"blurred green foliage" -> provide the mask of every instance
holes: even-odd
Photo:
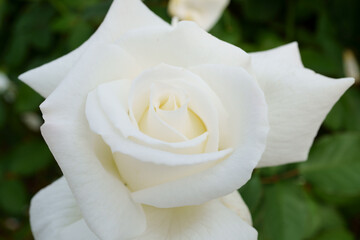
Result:
[[[29,123],[29,115],[36,119],[40,117],[39,105],[43,99],[36,93],[17,79],[20,73],[56,58],[74,49],[87,39],[99,25],[111,4],[111,0],[34,0],[30,1],[10,0],[0,0],[0,71],[6,73],[11,81],[10,87],[0,95],[0,239],[32,239],[29,223],[28,209],[31,197],[39,190],[60,176],[61,172],[41,136],[37,125]],[[328,116],[318,135],[307,162],[277,167],[259,169],[255,170],[252,179],[240,190],[253,215],[254,226],[259,230],[259,240],[349,240],[360,239],[360,87],[354,86],[341,99]],[[269,49],[293,41],[298,41],[305,66],[330,77],[344,77],[342,54],[345,49],[350,49],[360,58],[360,0],[233,0],[219,22],[211,31],[213,35],[238,46],[249,52]],[[166,0],[145,0],[146,4],[160,16],[169,21],[166,9],[167,4]]]

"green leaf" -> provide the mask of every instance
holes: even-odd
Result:
[[[43,100],[43,98],[37,93],[29,87],[23,83],[19,81],[18,90],[18,96],[16,99],[15,105],[15,109],[20,113],[30,111],[37,111],[39,108],[39,106]]]
[[[0,99],[0,129],[4,126],[6,119],[6,115],[5,104],[3,104],[3,103]]]
[[[111,1],[106,1],[104,2],[99,2],[90,6],[85,9],[84,14],[84,19],[91,20],[97,25],[98,25],[101,23],[109,9],[111,4]]]
[[[51,163],[52,157],[51,153],[48,148],[46,144],[42,141],[33,141],[19,145],[14,149],[10,155],[9,160],[9,170],[10,172],[26,176],[31,175],[42,169],[43,169]]]
[[[273,48],[278,47],[286,43],[274,32],[270,31],[263,31],[258,34],[259,45],[261,50],[268,50]]]
[[[15,180],[6,180],[0,182],[0,207],[5,211],[12,214],[18,214],[22,213],[25,209],[27,205],[26,195],[26,191],[21,181]]]
[[[0,0],[0,28],[2,28],[4,23],[4,20],[3,20],[5,17],[6,9],[6,5],[4,0]]]
[[[226,10],[223,14],[222,18],[219,21],[211,30],[210,33],[220,39],[229,43],[237,45],[239,44],[241,37],[241,28],[239,23],[235,16],[231,14],[230,10]]]
[[[326,75],[334,76],[338,76],[342,74],[342,69],[341,66],[343,65],[338,63],[339,61],[326,53],[324,51],[318,50],[318,46],[316,50],[312,48],[305,48],[305,47],[301,49],[301,55],[303,62],[305,66],[306,67],[313,70],[318,73]]]
[[[258,174],[254,174],[250,180],[240,189],[240,193],[252,214],[256,214],[255,213],[258,208],[263,192],[262,186],[260,178]]]
[[[324,123],[324,126],[332,130],[339,131],[341,130],[360,131],[360,93],[359,89],[355,88],[350,88],[344,95],[335,105],[327,117]]]
[[[305,20],[317,14],[321,8],[322,4],[319,4],[319,1],[307,0],[303,0],[299,1],[296,1],[297,17],[299,19],[303,19]]]
[[[271,177],[275,175],[277,175],[283,173],[292,169],[292,165],[291,167],[288,163],[287,165],[283,165],[271,167],[265,167],[258,169],[258,171],[261,177],[264,178]]]
[[[338,211],[337,212],[334,208],[326,207],[322,207],[320,210],[319,215],[321,219],[321,228],[324,230],[335,229],[333,228],[340,227],[344,227],[346,223],[345,222],[341,215],[340,215]]]
[[[332,229],[327,231],[312,239],[313,240],[353,240],[355,239],[351,232],[344,228],[338,228],[336,229]]]
[[[55,2],[60,2],[66,6],[67,7],[75,8],[80,9],[82,9],[95,4],[99,0],[93,0],[81,1],[65,0],[55,0]]]
[[[50,21],[54,13],[52,8],[45,4],[32,4],[17,20],[15,26],[15,30],[14,41],[21,41],[18,39],[22,39],[22,44],[26,46],[29,44],[41,50],[46,48],[50,45],[51,41]]]
[[[283,5],[281,0],[275,0],[271,1],[265,0],[256,0],[258,1],[250,0],[238,0],[237,2],[241,3],[243,7],[245,16],[247,20],[260,22],[264,22],[268,21],[273,20],[278,16],[281,10]]]
[[[65,33],[76,23],[77,19],[76,15],[72,14],[67,14],[60,18],[57,18],[53,23],[51,27],[54,32]]]
[[[25,58],[28,51],[27,47],[29,47],[27,43],[26,38],[22,37],[17,37],[15,35],[7,47],[5,51],[5,62],[10,66],[15,66],[20,65],[21,61],[22,63],[24,59]]]
[[[309,212],[305,193],[301,187],[291,183],[278,183],[267,188],[265,192],[263,222],[260,227],[261,230],[259,235],[259,239],[264,240],[298,240],[303,239],[307,232],[309,215]]]
[[[33,239],[30,225],[28,222],[26,224],[21,226],[21,228],[14,233],[14,239],[12,240],[20,240],[29,239]]]
[[[321,208],[317,202],[312,198],[311,198],[309,194],[305,194],[305,201],[307,208],[307,213],[308,213],[304,235],[305,238],[311,237],[321,229],[323,222],[321,215]]]
[[[88,22],[81,20],[79,20],[71,30],[70,35],[68,40],[68,44],[70,49],[74,49],[76,48],[86,41],[92,35],[94,30]]]
[[[347,133],[345,134],[334,135],[321,138],[320,140],[316,142],[311,151],[308,161],[301,164],[300,167],[300,171],[307,181],[309,181],[315,188],[320,190],[325,193],[339,196],[360,194],[360,163],[359,159],[360,153],[360,133]]]

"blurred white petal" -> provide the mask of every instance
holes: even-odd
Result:
[[[344,68],[345,76],[355,78],[355,81],[360,81],[359,64],[353,51],[349,50],[345,50],[343,56]]]
[[[194,21],[201,27],[206,30],[210,30],[217,22],[220,18],[222,16],[223,12],[228,5],[231,0],[170,0],[168,8],[169,12],[172,16],[177,17],[182,20]]]

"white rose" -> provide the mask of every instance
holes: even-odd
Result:
[[[319,126],[332,106],[354,81],[350,78],[335,80],[316,74],[302,66],[296,43],[269,51],[249,55],[240,49],[217,39],[190,22],[181,22],[174,26],[168,25],[151,12],[138,0],[116,0],[113,4],[105,20],[96,33],[82,46],[66,56],[24,74],[19,77],[46,98],[41,107],[45,121],[41,131],[65,176],[33,197],[30,213],[32,230],[37,240],[60,239],[97,239],[108,240],[131,239],[143,240],[164,239],[238,239],[251,240],[257,238],[257,233],[246,221],[250,222],[248,212],[236,190],[248,181],[254,168],[305,160]]]
[[[194,21],[201,27],[206,30],[211,29],[217,22],[221,16],[224,10],[229,4],[230,0],[173,0],[169,0],[168,10],[171,16],[177,17],[182,20]]]

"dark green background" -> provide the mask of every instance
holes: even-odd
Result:
[[[25,113],[34,112],[40,116],[38,105],[44,100],[31,89],[18,81],[17,76],[27,70],[56,58],[76,48],[92,34],[104,17],[112,1],[106,0],[37,0],[30,1],[0,0],[0,70],[8,75],[13,84],[10,90],[0,95],[0,239],[32,239],[28,219],[28,210],[31,197],[39,190],[59,177],[61,173],[50,153],[39,132],[28,129],[23,119]],[[252,213],[255,227],[259,230],[259,240],[343,240],[360,239],[360,89],[358,85],[352,87],[337,104],[327,118],[313,147],[308,162],[255,170],[252,180],[240,190]],[[360,58],[360,0],[233,0],[223,17],[211,32],[216,36],[249,51],[266,50],[293,41],[298,41],[305,66],[330,77],[344,77],[342,55],[345,49],[350,49]],[[157,0],[145,0],[146,4],[164,19],[169,20],[166,10],[167,1]]]

